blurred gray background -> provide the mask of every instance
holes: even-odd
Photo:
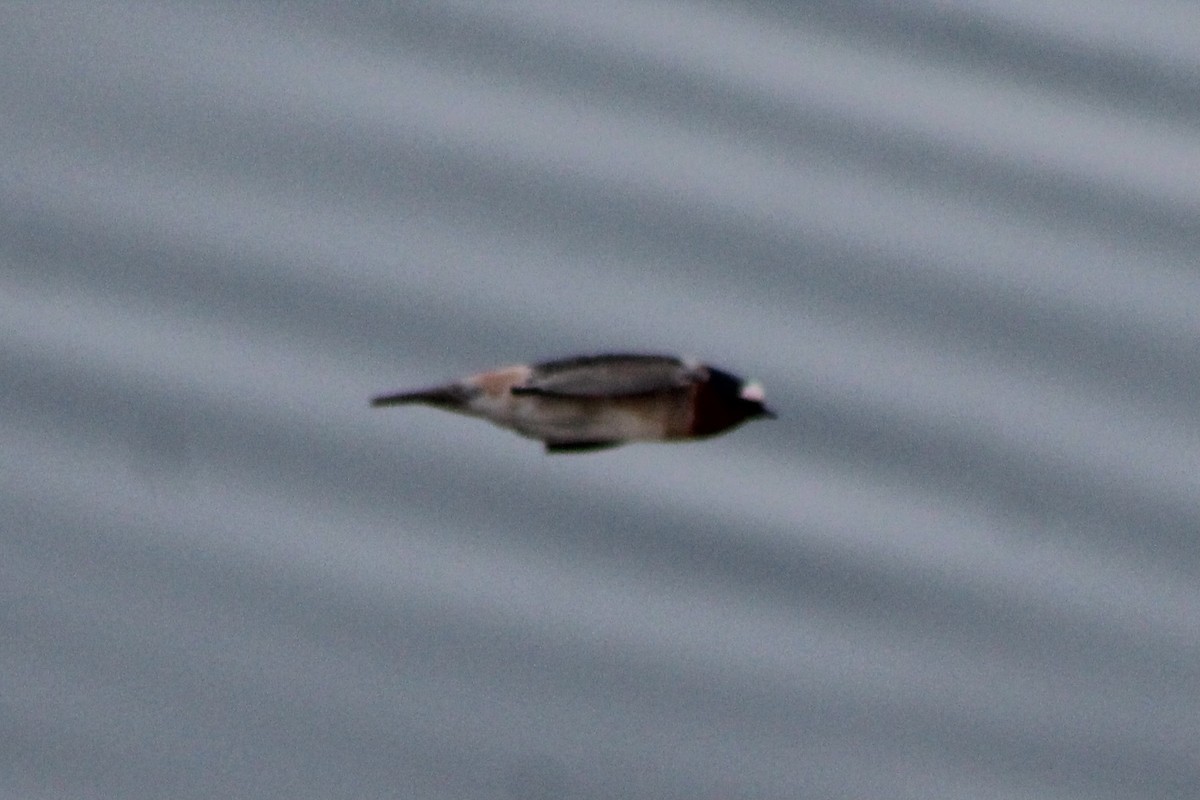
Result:
[[[37,798],[765,798],[1079,798],[1195,798],[1200,772],[1200,3],[961,0],[777,2],[43,2],[0,5],[0,797]],[[779,416],[710,442],[558,457],[488,424],[423,409],[369,410],[367,397],[504,364],[616,349],[687,354],[762,381]]]

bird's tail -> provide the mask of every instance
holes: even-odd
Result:
[[[371,401],[372,407],[378,407],[407,404],[423,404],[437,407],[454,409],[462,406],[470,397],[470,391],[461,386],[450,385],[428,389],[376,396]]]

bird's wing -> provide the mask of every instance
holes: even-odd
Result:
[[[646,355],[602,355],[577,358],[538,364],[528,380],[512,389],[512,393],[562,397],[590,398],[621,397],[649,394],[683,388],[703,377],[705,368],[673,357]]]
[[[596,441],[547,441],[545,445],[546,452],[550,454],[573,453],[585,453],[617,447],[626,443],[622,441],[604,440]]]

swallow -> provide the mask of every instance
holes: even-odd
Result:
[[[615,447],[629,442],[684,440],[714,436],[751,419],[776,417],[765,405],[762,385],[744,380],[715,367],[669,356],[620,354],[577,357],[529,365],[513,365],[476,374],[440,387],[375,396],[371,401],[372,407],[421,404],[483,419],[544,443],[547,453],[580,453]]]

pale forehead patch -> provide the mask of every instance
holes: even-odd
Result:
[[[765,399],[765,392],[762,384],[756,381],[749,381],[742,386],[739,394],[742,399],[754,402],[762,403]]]

